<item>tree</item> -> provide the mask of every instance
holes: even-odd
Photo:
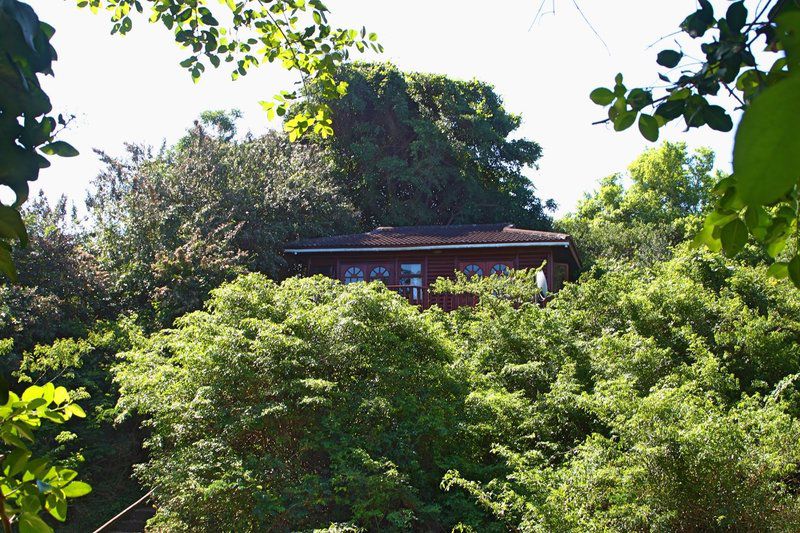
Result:
[[[704,230],[697,235],[697,242],[732,256],[742,250],[750,235],[764,245],[768,253],[776,260],[771,272],[778,277],[787,277],[800,288],[800,259],[798,209],[800,154],[800,138],[796,133],[796,118],[800,112],[800,2],[796,0],[773,0],[758,4],[757,11],[751,18],[743,0],[731,2],[724,17],[717,18],[709,0],[700,0],[698,9],[683,21],[680,30],[694,39],[707,37],[700,47],[705,56],[695,71],[686,63],[677,80],[669,77],[686,56],[682,50],[662,50],[657,57],[658,64],[670,70],[658,77],[668,85],[660,96],[651,88],[626,89],[622,74],[617,75],[613,89],[599,87],[589,95],[595,103],[609,107],[607,122],[612,122],[616,131],[627,129],[637,121],[642,135],[653,142],[658,138],[659,127],[682,116],[688,128],[707,126],[720,131],[732,131],[733,122],[722,106],[709,103],[707,97],[716,96],[723,88],[744,112],[736,132],[733,160],[734,174],[717,183],[715,207],[705,220]],[[766,52],[778,53],[779,57],[766,67],[756,49],[762,43]],[[649,107],[655,108],[651,115],[643,111]]]
[[[498,469],[487,479],[451,470],[442,484],[448,490],[464,490],[512,531],[795,531],[800,525],[800,500],[796,491],[800,450],[800,356],[795,348],[800,340],[800,291],[769,277],[765,266],[749,267],[707,251],[694,251],[683,245],[673,260],[648,266],[594,270],[579,283],[568,285],[545,307],[508,298],[516,289],[516,278],[505,278],[512,287],[505,291],[496,279],[472,281],[481,297],[477,308],[463,308],[448,317],[461,364],[473,371],[465,422],[478,433],[487,419],[493,431],[486,447],[511,470]],[[486,413],[483,419],[470,419],[472,413]]]
[[[87,247],[86,236],[80,226],[72,223],[68,214],[66,201],[63,197],[53,206],[41,195],[23,210],[22,216],[28,228],[30,244],[27,248],[14,251],[14,260],[19,269],[19,283],[3,282],[0,286],[0,338],[11,338],[14,342],[14,351],[18,355],[40,343],[47,344],[58,338],[84,335],[97,318],[111,318],[114,307],[109,299],[108,290],[110,285],[107,274],[100,267],[98,260]]]
[[[325,137],[332,132],[329,107],[322,103],[289,111],[296,100],[311,96],[308,88],[313,84],[314,95],[329,99],[346,92],[346,84],[336,80],[334,74],[339,64],[349,58],[350,49],[382,51],[375,34],[350,29],[332,28],[327,21],[328,10],[320,0],[277,0],[266,6],[259,0],[225,1],[217,14],[224,22],[220,23],[210,9],[197,0],[80,0],[77,6],[110,13],[113,33],[125,34],[132,30],[134,18],[142,15],[148,6],[150,23],[160,23],[173,32],[176,43],[192,51],[181,64],[196,82],[208,64],[217,69],[223,62],[231,65],[233,80],[246,74],[250,68],[277,61],[285,68],[300,73],[301,90],[280,92],[273,101],[261,103],[270,115],[291,116],[283,125],[293,139],[309,130]],[[27,241],[25,227],[17,210],[28,198],[28,181],[36,181],[40,169],[50,165],[45,155],[76,156],[78,151],[55,136],[69,121],[61,115],[51,116],[52,106],[39,81],[39,75],[52,75],[52,62],[56,60],[56,52],[49,42],[56,29],[41,21],[30,6],[18,0],[0,0],[0,85],[4,88],[0,95],[0,184],[10,187],[17,196],[13,206],[0,205],[0,270],[13,280],[16,276],[9,240],[18,240],[23,248]]]
[[[505,110],[501,100],[490,85],[476,80],[460,82],[441,75],[402,72],[390,64],[358,64],[342,66],[339,76],[349,87],[346,97],[329,102],[338,134],[325,143],[330,149],[337,165],[338,181],[353,204],[360,208],[363,226],[468,223],[495,221],[513,222],[525,227],[546,228],[551,224],[545,210],[554,207],[551,200],[544,204],[534,195],[534,187],[522,171],[535,165],[541,155],[540,145],[527,139],[508,139],[521,123],[521,118]]]
[[[481,513],[460,494],[446,494],[437,487],[447,467],[469,465],[471,435],[463,434],[458,423],[466,392],[464,376],[452,368],[451,342],[435,316],[424,314],[379,283],[346,286],[325,277],[291,278],[279,285],[256,273],[214,290],[207,310],[182,317],[176,329],[158,333],[123,355],[115,374],[121,389],[120,406],[149,416],[152,436],[146,443],[151,459],[136,469],[142,482],[154,488],[158,512],[151,525],[168,530],[235,530],[240,531],[355,530],[408,531],[450,530],[460,517],[482,530]]]
[[[557,222],[557,227],[573,236],[578,243],[585,267],[589,267],[599,259],[615,259],[632,260],[648,264],[667,259],[671,256],[673,246],[691,237],[701,224],[703,215],[708,208],[715,176],[712,172],[714,164],[714,154],[705,148],[690,154],[685,143],[664,142],[660,147],[646,150],[630,165],[627,175],[615,174],[601,180],[599,189],[588,195],[577,205],[576,211]],[[623,181],[632,182],[626,189]]]
[[[110,367],[117,362],[116,354],[130,349],[142,333],[135,316],[123,316],[113,320],[100,320],[86,327],[87,332],[57,339],[50,343],[41,343],[24,352],[13,374],[21,387],[32,383],[39,384],[57,380],[85,410],[87,416],[79,423],[62,428],[51,426],[42,427],[31,450],[35,454],[41,454],[62,467],[80,471],[82,480],[92,485],[92,494],[70,505],[68,520],[58,529],[73,532],[92,531],[143,495],[141,487],[132,477],[134,464],[142,460],[140,421],[136,419],[116,420],[118,392]]]
[[[227,140],[228,133],[222,130],[219,137],[199,122],[174,147],[155,154],[143,147],[130,147],[127,161],[103,155],[107,168],[94,181],[96,191],[87,198],[95,233],[93,244],[102,263],[115,281],[111,293],[124,310],[139,312],[142,319],[155,319],[155,325],[169,325],[174,317],[201,307],[209,290],[245,271],[257,271],[279,278],[292,272],[282,253],[286,241],[341,232],[355,227],[354,210],[333,182],[330,166],[315,146],[299,146],[276,134],[239,141]]]

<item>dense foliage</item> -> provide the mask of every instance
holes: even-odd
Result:
[[[800,297],[794,289],[768,277],[765,268],[744,267],[707,254],[682,252],[674,259],[651,268],[624,266],[603,273],[598,271],[562,291],[544,310],[533,306],[512,307],[502,297],[489,300],[491,292],[483,296],[484,306],[455,318],[453,328],[461,334],[462,357],[473,365],[483,387],[491,391],[494,406],[511,406],[498,420],[521,419],[510,437],[493,441],[493,451],[507,462],[510,472],[485,483],[458,472],[449,473],[444,487],[466,489],[510,528],[527,531],[596,530],[702,531],[725,530],[794,531],[800,522],[800,502],[797,483],[800,458],[800,407],[797,387],[800,369]]]
[[[543,151],[535,141],[511,137],[521,124],[521,117],[507,111],[491,85],[477,80],[460,81],[441,75],[402,72],[391,64],[357,64],[343,66],[339,76],[350,85],[347,95],[330,103],[337,133],[328,143],[335,158],[339,182],[345,193],[361,211],[364,226],[465,223],[496,221],[514,222],[522,227],[543,228],[551,224],[545,210],[553,206],[552,201],[544,203],[534,195],[534,187],[522,171],[535,167]]]
[[[98,318],[111,318],[114,306],[109,301],[109,282],[107,273],[102,270],[96,258],[87,246],[85,234],[68,213],[65,199],[60,199],[53,207],[41,195],[24,209],[23,214],[30,236],[29,247],[14,251],[14,260],[19,270],[19,282],[12,284],[1,284],[0,289],[0,337],[13,339],[16,354],[31,349],[37,344],[46,344],[63,337],[83,336]]]
[[[101,10],[110,15],[112,33],[127,34],[133,27],[133,21],[148,9],[149,23],[161,24],[173,33],[176,43],[192,52],[181,64],[197,82],[207,65],[217,68],[223,63],[231,65],[231,75],[234,80],[261,64],[277,62],[284,68],[300,74],[302,90],[282,91],[270,102],[261,102],[269,116],[287,116],[284,126],[292,141],[309,130],[325,138],[333,132],[328,101],[347,93],[347,84],[335,78],[338,66],[349,58],[351,50],[381,52],[376,34],[360,30],[333,27],[328,21],[329,9],[319,0],[273,0],[267,8],[260,0],[223,1],[215,14],[201,1],[193,0],[79,0],[76,5],[96,13]],[[11,253],[11,242],[18,240],[23,249],[27,242],[26,229],[18,210],[28,197],[29,182],[37,180],[39,170],[50,165],[45,155],[75,156],[79,153],[64,140],[56,140],[60,128],[70,122],[61,115],[51,116],[52,106],[40,83],[40,76],[53,75],[52,64],[58,57],[50,41],[56,29],[41,20],[30,6],[18,0],[0,0],[0,84],[4,89],[0,95],[0,184],[9,187],[17,196],[12,206],[0,205],[0,271],[13,280],[17,276]],[[315,100],[300,108],[293,102],[309,99],[312,86]]]
[[[210,289],[244,271],[258,271],[280,279],[291,271],[281,252],[287,242],[300,238],[341,233],[355,228],[354,208],[348,203],[333,180],[330,166],[315,147],[291,144],[277,134],[237,141],[230,139],[231,122],[219,114],[204,114],[204,123],[199,123],[175,146],[155,154],[139,146],[130,146],[127,160],[103,156],[107,168],[94,180],[95,192],[87,198],[95,235],[92,246],[112,281],[111,294],[123,310],[136,311],[156,324],[169,325],[174,317],[200,307]]]
[[[600,259],[625,260],[643,264],[650,264],[670,258],[674,245],[694,235],[702,223],[702,217],[711,200],[711,191],[715,178],[713,172],[714,154],[705,148],[690,154],[685,144],[667,142],[658,147],[646,150],[630,165],[627,174],[617,173],[601,180],[599,189],[587,195],[579,202],[576,211],[557,221],[557,227],[575,238],[585,267],[589,267]]]
[[[344,286],[324,278],[290,279],[279,286],[255,274],[217,289],[206,310],[182,317],[175,327],[139,341],[116,369],[124,407],[149,416],[151,460],[139,468],[140,479],[157,490],[159,529],[218,528],[292,530],[332,527],[377,530],[445,530],[455,526],[477,530],[759,530],[792,531],[800,527],[798,484],[800,457],[800,295],[767,275],[765,267],[748,267],[707,254],[682,250],[672,260],[649,267],[622,266],[603,272],[597,270],[564,290],[544,308],[519,294],[529,276],[469,282],[480,295],[480,305],[446,314],[433,310],[421,313],[377,283]]]
[[[778,277],[788,277],[800,288],[800,251],[796,245],[800,235],[798,214],[800,139],[796,132],[796,118],[800,112],[800,0],[769,0],[757,3],[753,13],[749,13],[744,0],[730,2],[724,15],[716,14],[709,0],[699,0],[698,9],[685,18],[677,32],[702,41],[699,47],[704,59],[697,60],[692,49],[677,40],[678,50],[665,49],[657,54],[657,63],[668,70],[658,76],[667,86],[627,89],[621,73],[617,75],[613,89],[599,87],[589,95],[596,104],[609,107],[607,120],[619,131],[629,128],[638,120],[639,130],[651,142],[658,138],[659,128],[681,117],[688,128],[708,127],[721,131],[732,131],[733,121],[724,108],[707,100],[720,95],[727,96],[744,112],[736,132],[733,158],[733,174],[717,183],[714,210],[708,216],[698,242],[732,256],[742,250],[750,236],[765,245],[767,253],[778,260],[770,273]],[[653,108],[652,114],[644,113],[649,106]]]
[[[469,440],[457,421],[467,393],[466,376],[453,367],[453,347],[441,323],[433,315],[424,314],[378,284],[347,287],[326,278],[290,279],[279,285],[255,273],[214,291],[207,310],[182,317],[174,330],[166,330],[137,345],[118,368],[122,407],[147,415],[152,437],[145,442],[152,459],[138,469],[140,480],[154,488],[159,510],[153,527],[166,531],[226,530],[247,531],[296,531],[344,523],[375,530],[436,530],[454,524],[453,519],[472,507],[461,494],[445,494],[437,487],[446,469],[461,468],[470,451]]]

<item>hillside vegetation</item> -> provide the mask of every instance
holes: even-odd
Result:
[[[520,123],[488,85],[400,71],[390,65],[356,65],[345,70],[352,89],[330,108],[343,124],[333,140],[311,136],[292,144],[281,134],[238,135],[235,112],[205,112],[177,144],[156,149],[131,144],[123,157],[100,154],[105,166],[87,200],[88,221],[82,221],[63,200],[51,205],[41,196],[24,210],[31,246],[14,252],[20,283],[0,286],[0,346],[13,389],[55,380],[86,410],[86,419],[41,428],[31,452],[74,471],[94,488],[70,505],[62,531],[90,531],[151,488],[159,510],[149,526],[156,531],[797,531],[800,524],[800,294],[790,284],[766,275],[772,261],[762,243],[752,238],[730,259],[688,246],[715,199],[714,154],[671,142],[646,151],[623,173],[606,178],[568,216],[554,222],[525,175],[542,154],[535,141],[511,138]],[[391,224],[505,221],[523,226],[566,230],[574,235],[587,271],[542,307],[534,302],[534,271],[477,280],[439,281],[438,290],[478,293],[480,304],[446,314],[435,308],[422,312],[378,283],[347,285],[321,277],[302,279],[280,251],[292,239],[371,229],[383,217]]]
[[[421,313],[378,283],[345,286],[323,278],[293,279],[277,284],[255,273],[215,290],[205,310],[183,316],[173,328],[139,340],[115,368],[123,407],[147,417],[151,435],[145,443],[151,459],[136,470],[141,481],[155,489],[159,510],[154,524],[158,530],[222,529],[296,531],[322,528],[432,531],[460,527],[479,531],[654,530],[796,530],[800,525],[798,462],[800,458],[800,295],[765,274],[765,269],[743,266],[701,253],[682,251],[671,261],[652,267],[621,266],[605,272],[593,271],[581,283],[567,287],[547,308],[508,297],[527,276],[487,280],[466,289],[481,293],[481,304],[446,315],[435,309]]]

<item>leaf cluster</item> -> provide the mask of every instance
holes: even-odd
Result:
[[[67,121],[62,115],[51,116],[52,107],[48,97],[40,86],[39,75],[52,75],[52,63],[56,58],[56,53],[50,42],[55,30],[47,24],[40,21],[31,7],[17,0],[1,0],[0,5],[0,83],[3,88],[0,95],[0,185],[10,188],[16,196],[12,205],[0,205],[0,270],[10,279],[17,280],[17,272],[11,254],[11,241],[18,241],[21,247],[27,246],[28,235],[18,209],[28,198],[29,182],[37,180],[40,169],[51,165],[45,155],[75,156],[78,152],[66,142],[55,140],[58,128],[66,125]]]
[[[4,444],[0,474],[0,519],[6,532],[10,532],[14,522],[21,533],[35,533],[52,532],[51,528],[38,516],[43,510],[62,523],[67,519],[67,499],[83,496],[90,492],[91,488],[87,483],[76,480],[77,471],[53,465],[46,457],[33,458],[28,444],[34,442],[34,432],[45,421],[61,425],[73,417],[85,418],[86,414],[80,406],[72,401],[68,392],[63,386],[56,387],[48,381],[44,386],[30,385],[20,396],[8,391],[6,383],[3,392],[5,402],[0,408],[0,438]]]
[[[688,129],[706,126],[725,132],[733,130],[733,121],[724,108],[707,100],[722,91],[734,98],[743,114],[736,132],[733,160],[734,173],[717,184],[714,210],[708,216],[696,242],[732,256],[740,252],[750,237],[760,243],[776,262],[772,274],[788,278],[800,288],[800,260],[795,240],[800,237],[797,212],[800,151],[795,118],[800,110],[800,66],[800,4],[795,0],[778,0],[762,3],[752,17],[742,0],[731,3],[723,17],[717,17],[710,2],[702,0],[698,9],[682,22],[681,30],[695,40],[711,35],[700,46],[705,57],[694,71],[686,64],[676,80],[669,74],[680,66],[686,56],[682,50],[662,50],[657,57],[657,63],[670,70],[659,76],[666,85],[663,96],[654,97],[654,88],[637,88],[627,91],[621,74],[616,77],[614,89],[598,88],[589,95],[597,105],[609,106],[608,116],[617,131],[627,129],[639,118],[639,129],[646,139],[656,141],[660,127],[682,117]],[[780,54],[768,68],[760,66],[754,48],[763,43],[765,51]],[[647,107],[655,108],[652,114],[643,113]]]

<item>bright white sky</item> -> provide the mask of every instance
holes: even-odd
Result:
[[[672,33],[696,4],[695,0],[578,0],[585,14],[608,44],[610,55],[569,0],[547,0],[546,12],[555,1],[556,15],[546,15],[531,28],[540,0],[489,2],[457,0],[387,2],[372,0],[328,0],[334,25],[375,30],[386,50],[382,57],[407,70],[441,73],[460,79],[476,78],[492,83],[504,100],[507,109],[524,117],[520,135],[538,141],[545,151],[539,168],[527,171],[542,199],[555,198],[564,214],[603,176],[622,170],[648,145],[635,126],[622,134],[604,126],[591,126],[592,121],[604,118],[604,110],[590,102],[587,94],[596,87],[612,85],[615,73],[625,72],[627,86],[657,82],[655,54],[672,43],[671,38],[648,50],[658,37]],[[64,193],[81,207],[90,182],[101,166],[92,148],[121,155],[124,142],[143,142],[154,145],[176,142],[202,110],[238,108],[245,114],[239,128],[259,133],[278,124],[268,122],[258,103],[292,84],[295,79],[276,65],[267,65],[232,83],[227,70],[208,72],[196,86],[178,63],[188,55],[174,44],[171,34],[162,26],[149,25],[144,18],[135,19],[133,32],[124,37],[110,35],[108,17],[77,9],[73,0],[30,0],[41,19],[57,28],[53,43],[59,55],[54,77],[44,82],[56,110],[75,114],[78,118],[62,136],[82,153],[72,159],[54,158],[53,166],[41,172],[38,184],[52,199]],[[686,134],[678,123],[662,132],[662,139],[686,140],[691,147],[708,146],[717,151],[719,168],[729,171],[733,133],[717,133],[706,128]],[[728,1],[718,0],[711,3],[724,13]]]

